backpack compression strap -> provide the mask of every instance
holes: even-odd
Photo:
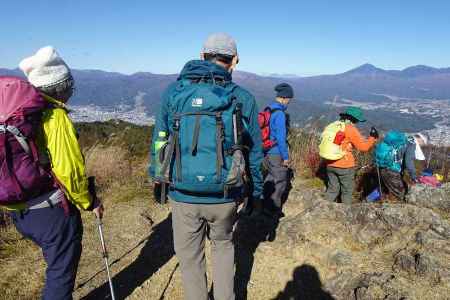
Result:
[[[193,137],[192,143],[191,150],[193,156],[196,155],[197,151],[199,137],[200,131],[200,121],[201,115],[196,115],[195,122],[194,132]]]
[[[236,103],[235,112],[233,115],[234,139],[235,145],[243,145],[243,137],[244,127],[242,113],[242,103]]]
[[[216,115],[216,158],[217,156],[216,163],[216,170],[217,180],[220,181],[222,176],[222,168],[224,164],[223,152],[224,130],[224,126],[222,118],[221,112],[217,112]]]
[[[5,134],[7,133],[5,132],[9,132],[14,135],[14,136],[18,142],[27,154],[30,154],[31,152],[29,145],[28,145],[26,137],[23,135],[17,127],[9,125],[0,125],[0,133]]]
[[[167,156],[164,161],[161,167],[161,173],[163,177],[163,181],[165,181],[161,183],[161,197],[160,199],[162,204],[166,203],[167,188],[168,187],[164,184],[170,182],[170,171],[169,167],[171,166],[173,160],[173,156],[175,155],[176,163],[177,181],[181,181],[181,157],[179,141],[179,134],[180,118],[176,116],[174,119],[173,131],[173,135],[169,136],[168,147],[168,151]]]
[[[175,118],[175,121],[173,127],[173,134],[169,136],[168,147],[167,155],[165,158],[161,167],[161,173],[165,182],[169,182],[170,178],[170,171],[169,167],[171,166],[173,159],[174,154],[176,154],[176,150],[177,146],[174,144],[178,144],[179,134],[179,118]],[[177,171],[178,173],[178,169],[177,167]]]
[[[175,118],[174,129],[174,139],[173,141],[175,149],[175,160],[176,158],[175,165],[176,163],[177,180],[180,182],[182,180],[181,173],[181,152],[179,138],[180,119],[179,118]]]

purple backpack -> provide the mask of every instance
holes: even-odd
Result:
[[[39,162],[39,156],[35,141],[36,135],[41,126],[41,117],[43,109],[48,106],[47,102],[43,99],[38,90],[29,83],[19,78],[13,77],[0,76],[0,205],[4,205],[22,203],[28,200],[51,190],[54,186],[54,181],[50,171],[45,169]]]

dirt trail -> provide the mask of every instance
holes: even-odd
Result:
[[[181,283],[178,262],[174,254],[173,247],[170,210],[168,205],[164,206],[155,204],[151,199],[140,199],[119,203],[105,202],[104,234],[110,257],[111,269],[116,290],[117,299],[183,299],[183,291]],[[0,299],[40,299],[39,293],[43,285],[45,276],[45,265],[39,248],[29,241],[22,239],[12,227],[6,235],[11,239],[11,244],[8,249],[14,252],[5,259],[0,259],[0,268],[2,272],[0,279]],[[83,252],[78,271],[74,299],[109,299],[109,293],[95,220],[91,213],[82,213],[84,226],[83,247]],[[271,277],[278,276],[265,270],[261,276],[269,276],[269,281],[257,280],[264,283],[259,287],[255,286],[256,282],[250,281],[248,285],[249,294],[248,299],[269,299],[267,292],[272,290],[272,285],[268,286],[266,282],[271,282]],[[252,251],[243,253],[247,256],[239,262],[247,268],[251,268],[253,259],[251,254],[256,247]],[[267,258],[261,258],[261,262],[256,262],[253,273],[258,273],[267,266]],[[288,215],[296,213],[295,208],[288,203],[286,209]],[[237,270],[245,277],[251,270]],[[209,245],[207,251],[207,259],[209,264]],[[271,245],[260,245],[265,248]],[[251,249],[254,245],[248,245]],[[16,249],[21,249],[20,253]]]
[[[171,218],[168,206],[153,205],[140,200],[136,200],[131,202],[114,206],[115,214],[106,216],[105,221],[106,239],[110,248],[111,261],[115,261],[112,267],[118,298],[137,299],[183,299],[183,292],[178,263],[173,251],[172,240]],[[276,296],[278,292],[282,290],[287,281],[282,275],[292,274],[292,264],[288,259],[281,261],[272,260],[280,255],[270,257],[258,255],[257,248],[272,249],[271,243],[260,243],[261,240],[247,239],[255,233],[249,231],[244,224],[238,225],[236,229],[239,234],[238,241],[239,252],[237,272],[239,276],[237,283],[239,298],[243,299],[247,293],[247,299],[269,299]],[[94,226],[91,222],[85,222],[85,228],[89,228],[85,233],[84,252],[77,281],[77,285],[81,284],[98,270],[104,269],[98,254],[98,238]],[[107,299],[109,292],[104,272],[77,290],[75,296],[84,299]],[[299,206],[289,200],[286,205],[286,217],[299,214]],[[286,265],[286,270],[281,274],[271,272],[272,265]],[[248,282],[247,291],[243,290],[244,283],[249,275],[253,276]],[[292,190],[292,195],[298,194],[301,189],[297,186]],[[207,245],[207,260],[209,264],[209,246]],[[258,225],[265,226],[265,222],[260,220]]]

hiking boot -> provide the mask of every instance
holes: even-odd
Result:
[[[281,211],[277,211],[275,214],[275,217],[279,219],[283,218],[284,216],[285,218],[285,214],[280,210]]]
[[[269,242],[273,242],[275,240],[276,236],[276,231],[277,230],[273,229],[269,231],[265,237],[265,241]]]

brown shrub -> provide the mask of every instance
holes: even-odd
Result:
[[[315,177],[318,170],[320,166],[321,160],[318,147],[320,142],[319,135],[314,131],[309,133],[301,130],[297,130],[292,132],[289,138],[290,149],[291,155],[291,160],[292,166],[297,173],[309,178]]]
[[[114,184],[122,184],[128,181],[132,174],[131,160],[127,151],[120,147],[116,146],[108,146],[97,145],[87,151],[85,155],[87,172],[89,176],[95,176],[98,187],[105,188]]]
[[[128,201],[138,197],[144,197],[148,198],[150,189],[148,181],[147,170],[147,158],[143,156],[137,156],[132,154],[125,148],[118,146],[114,146],[96,145],[86,151],[85,157],[88,176],[95,176],[98,190],[102,196],[108,198],[103,200],[118,202]]]

